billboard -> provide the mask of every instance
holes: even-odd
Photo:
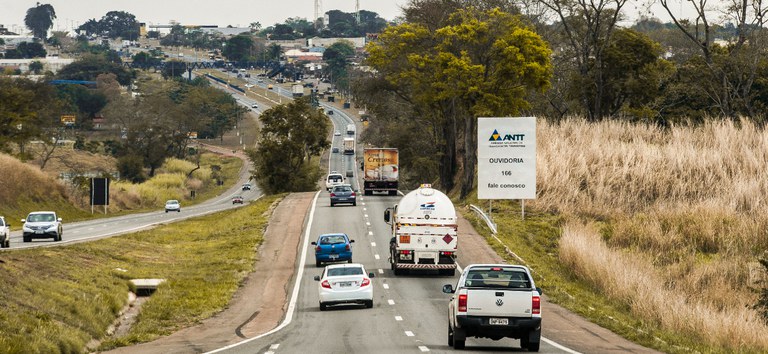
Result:
[[[506,118],[478,118],[478,199],[536,199],[536,117],[508,117]]]

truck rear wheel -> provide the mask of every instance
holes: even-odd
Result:
[[[454,329],[453,338],[453,347],[456,349],[464,349],[465,347],[465,342],[466,336],[463,330],[456,328],[458,329]]]

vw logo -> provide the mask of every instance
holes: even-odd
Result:
[[[497,299],[496,301],[496,305],[498,306],[502,306],[503,304],[503,300],[501,299]]]

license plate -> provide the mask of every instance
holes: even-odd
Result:
[[[43,234],[43,230],[37,230],[36,229],[35,234]]]
[[[347,287],[352,286],[352,282],[341,282],[339,283],[340,287]]]
[[[338,255],[332,254],[328,256],[330,257],[328,258],[333,259],[337,259],[338,257]]]
[[[506,318],[490,318],[489,320],[489,324],[492,325],[508,325],[508,319]]]

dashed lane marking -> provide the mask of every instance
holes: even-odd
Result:
[[[279,348],[280,344],[278,343],[274,344],[273,343],[270,347],[270,350],[277,350]]]
[[[383,286],[383,288],[388,290],[389,289],[389,285],[385,283],[381,285]]]
[[[375,254],[374,257],[376,260],[379,260],[380,258],[379,254]]]
[[[405,331],[405,335],[409,337],[412,337],[416,335],[411,331]]]
[[[395,305],[395,304],[394,300],[390,299],[388,299],[388,304],[391,305]]]
[[[403,318],[400,316],[395,316],[395,320],[398,321],[403,321]]]
[[[376,247],[376,242],[371,242],[371,246],[374,247]]]
[[[385,273],[384,272],[384,270],[382,269],[378,269],[378,273],[381,274]]]
[[[419,348],[421,352],[428,352],[430,351],[428,347],[424,346],[420,346],[417,348]]]
[[[370,231],[367,233],[371,236],[374,234],[372,233],[374,232]]]
[[[364,217],[367,218],[368,218],[368,214],[364,214]]]

